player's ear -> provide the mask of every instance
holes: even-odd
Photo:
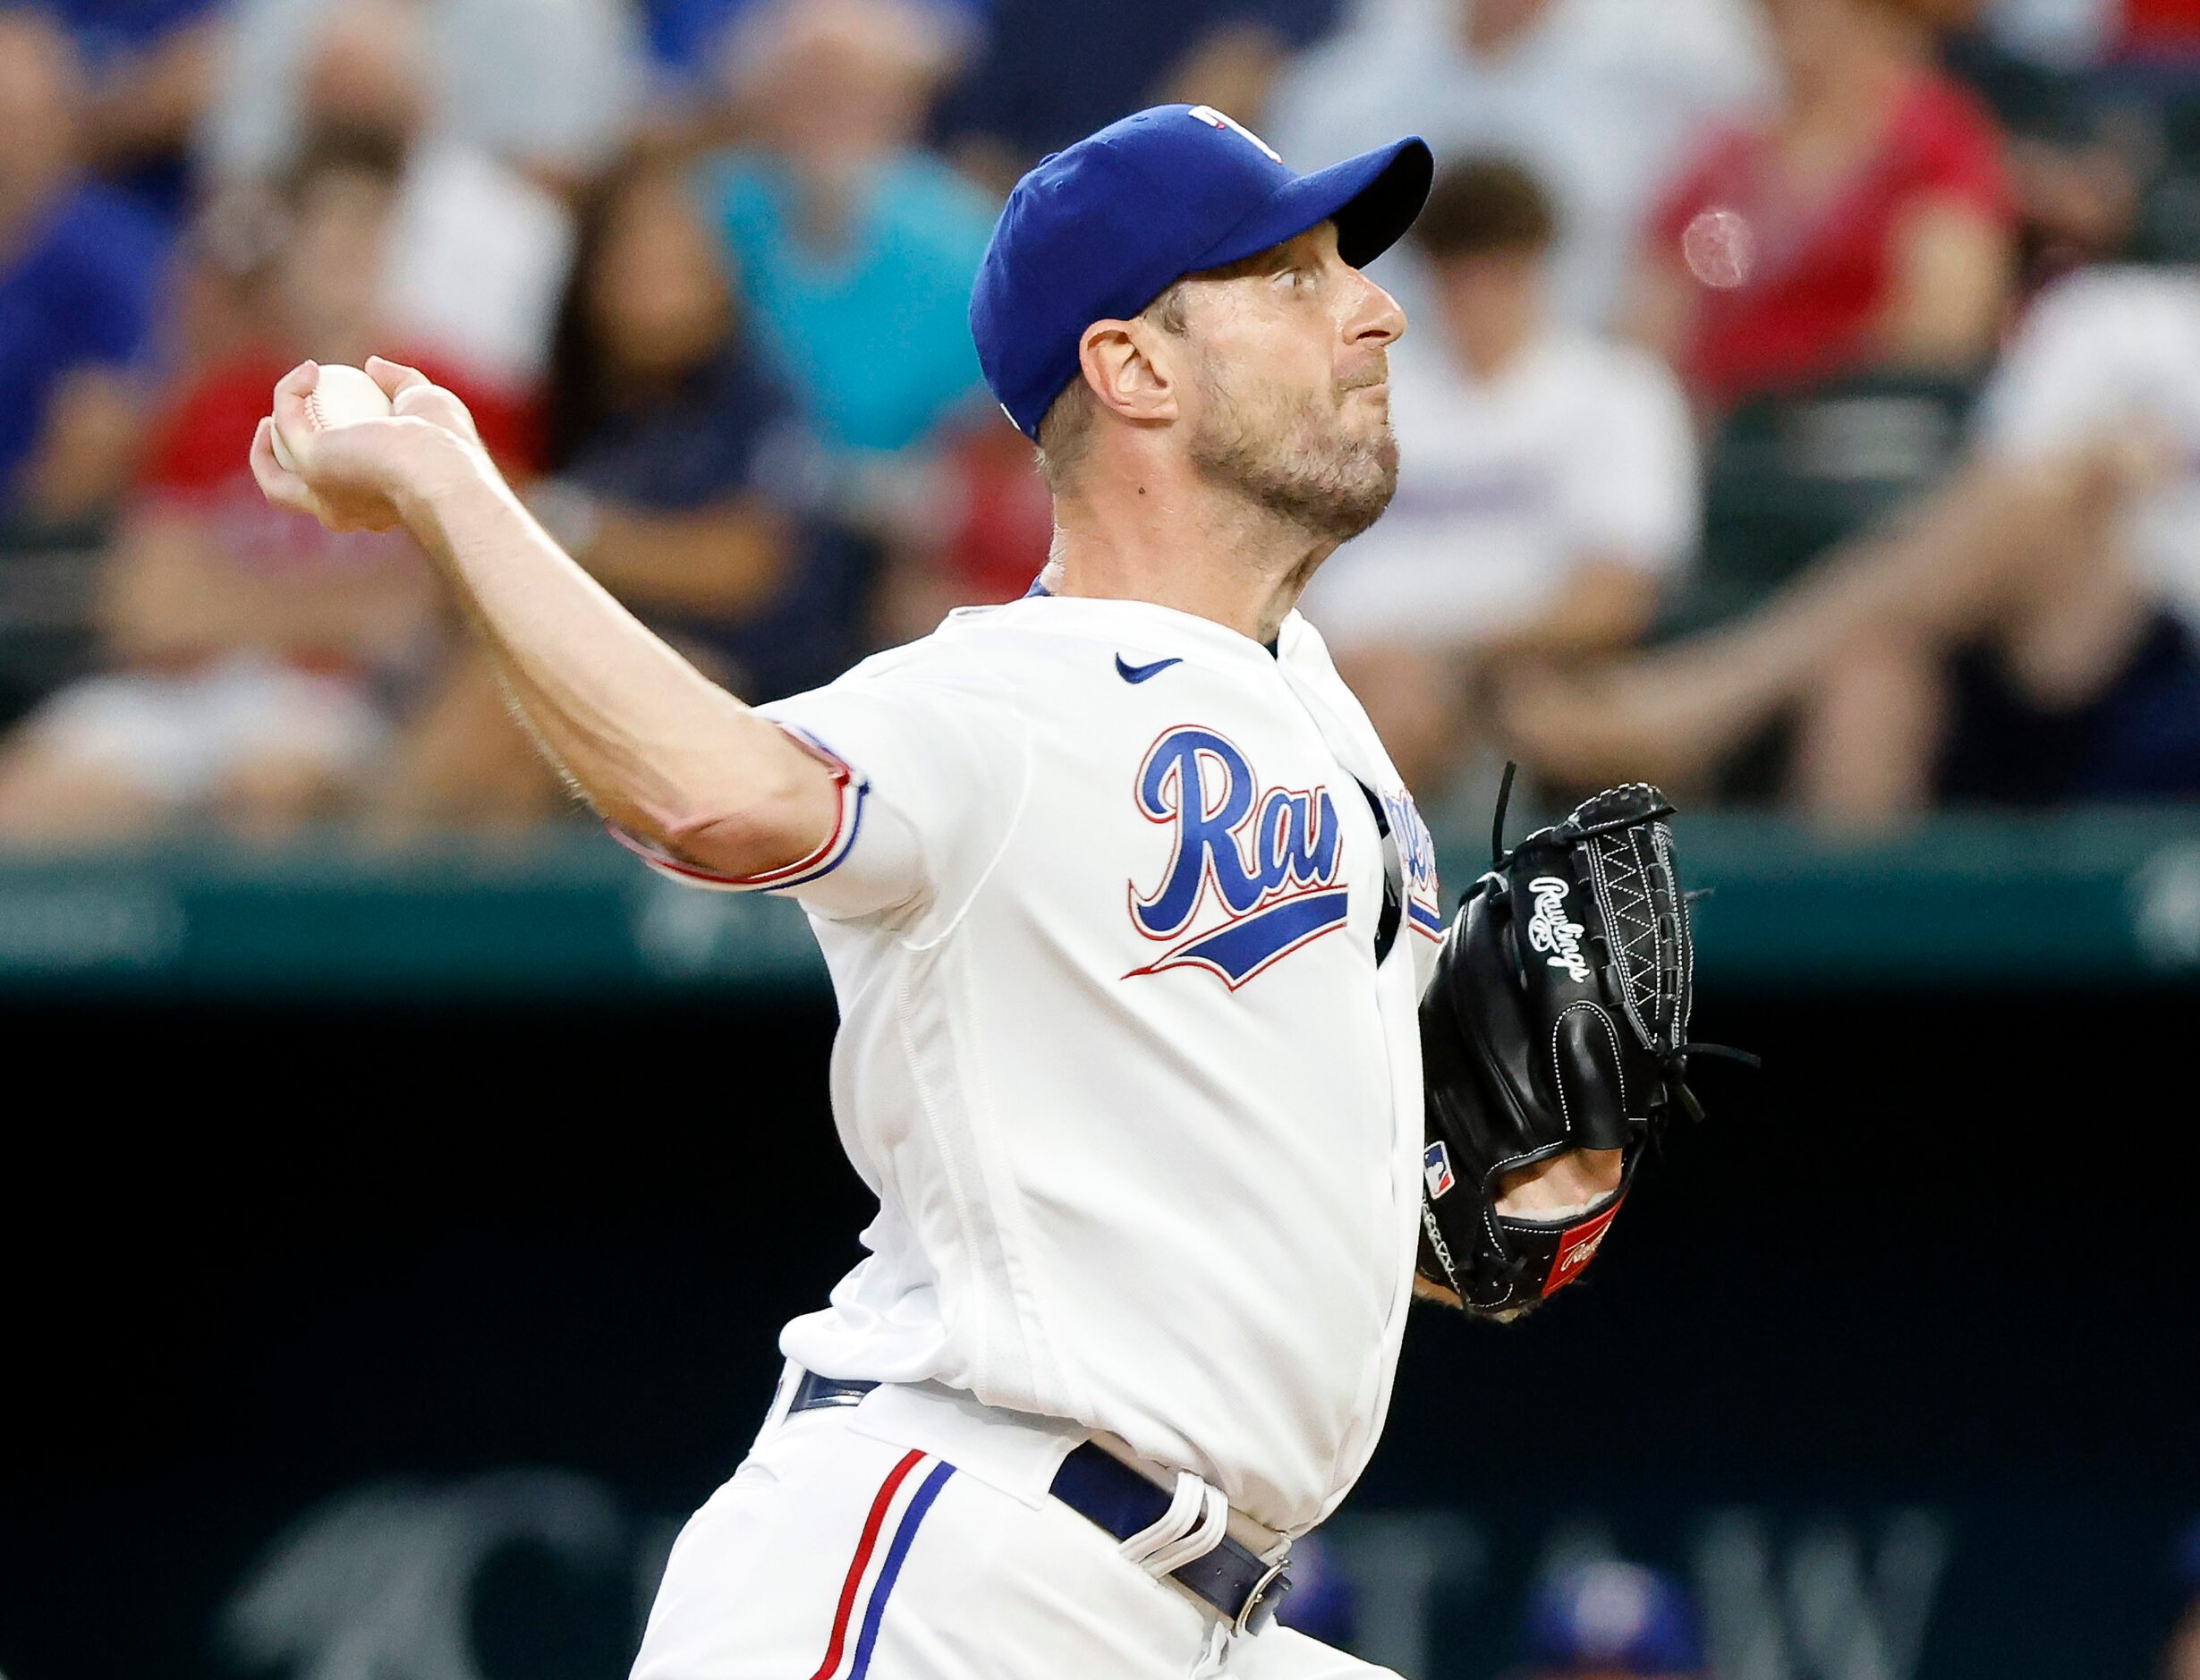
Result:
[[[1146,322],[1109,319],[1092,323],[1080,341],[1080,363],[1084,379],[1102,405],[1129,420],[1142,421],[1169,420],[1176,418],[1178,408],[1174,370],[1154,329]]]

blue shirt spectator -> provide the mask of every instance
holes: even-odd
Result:
[[[798,193],[794,174],[763,154],[736,153],[705,165],[702,191],[729,250],[752,314],[794,382],[824,444],[838,451],[890,453],[921,440],[944,415],[973,397],[982,382],[966,320],[970,288],[996,219],[996,208],[980,191],[934,158],[913,153],[882,158],[871,168],[833,251],[815,250],[800,231]]]
[[[701,224],[684,176],[667,165],[637,161],[616,172],[582,207],[580,255],[561,310],[550,395],[548,462],[556,480],[539,496],[539,510],[589,568],[654,625],[701,648],[745,696],[777,696],[829,679],[854,658],[862,570],[813,516],[825,489],[818,449],[786,384],[745,329],[714,232]]]
[[[1235,101],[1236,95],[1168,88],[1170,77],[1190,56],[1224,30],[1251,29],[1265,32],[1278,49],[1301,49],[1329,33],[1342,9],[1342,0],[1111,0],[1109,4],[1064,5],[1059,0],[998,0],[983,51],[971,71],[943,104],[939,127],[945,135],[983,134],[1005,144],[1022,166],[1163,97]],[[1258,127],[1261,113],[1249,107],[1231,114]]]
[[[41,9],[72,37],[90,89],[81,155],[171,227],[181,223],[190,191],[189,136],[211,93],[217,51],[213,31],[226,0],[47,0]]]
[[[113,190],[85,183],[67,191],[28,230],[22,244],[0,258],[0,515],[21,512],[21,475],[44,433],[53,397],[67,376],[91,368],[127,369],[140,359],[148,345],[165,253],[164,238],[156,225]]]
[[[117,58],[140,52],[162,40],[170,31],[217,9],[224,0],[47,0],[43,9],[57,19],[74,38],[88,67],[97,74]]]
[[[647,517],[701,514],[748,503],[785,514],[787,554],[781,581],[769,600],[746,614],[729,614],[636,599],[632,602],[661,632],[709,650],[749,700],[777,698],[830,679],[857,658],[867,567],[859,549],[805,514],[822,490],[818,460],[792,397],[778,377],[737,338],[678,388],[643,406],[607,413],[565,461],[559,482],[597,500]]]
[[[735,25],[760,10],[768,0],[643,0],[640,8],[652,60],[671,84],[698,87],[716,80],[721,68],[718,61]],[[942,13],[956,21],[981,25],[992,8],[992,0],[931,0]]]

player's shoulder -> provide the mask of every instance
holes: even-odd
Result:
[[[1065,615],[1032,612],[1025,601],[955,608],[929,633],[867,657],[837,680],[841,684],[910,683],[985,690],[1010,698],[1027,688],[1022,679],[1034,661],[1046,658],[1048,648],[1058,639]]]
[[[1158,603],[1119,598],[1035,596],[1001,606],[957,609],[929,635],[867,659],[840,680],[843,683],[942,686],[990,693],[1029,719],[1070,712],[1083,719],[1118,714],[1109,703],[1132,692],[1169,692],[1197,670],[1219,680],[1202,688],[1207,702],[1230,708],[1258,704],[1261,690],[1243,681],[1249,674],[1272,666],[1268,649],[1225,625]],[[1318,636],[1306,625],[1308,658],[1327,664]],[[1149,679],[1184,667],[1165,689],[1146,690]],[[1281,646],[1287,664],[1294,662],[1288,636]]]
[[[929,633],[869,655],[845,671],[830,686],[856,687],[911,682],[930,683],[984,682],[998,658],[998,645],[992,640],[971,636],[968,609],[957,609]]]

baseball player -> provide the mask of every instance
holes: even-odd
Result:
[[[752,709],[702,679],[551,544],[488,463],[456,400],[404,368],[372,362],[395,415],[314,434],[304,411],[311,363],[278,386],[275,409],[298,471],[278,465],[264,423],[252,458],[268,497],[339,526],[404,524],[440,565],[541,743],[624,842],[678,880],[796,897],[825,951],[843,1015],[830,1079],[840,1141],[879,1202],[862,1263],[781,1338],[786,1371],[753,1448],[675,1546],[635,1667],[637,1680],[1137,1680],[1204,1673],[1292,1680],[1374,1671],[1272,1621],[1292,1542],[1336,1507],[1375,1448],[1414,1282],[1502,1313],[1568,1277],[1601,1237],[1635,1150],[1562,1091],[1543,1140],[1424,1139],[1421,999],[1431,975],[1473,955],[1440,911],[1430,834],[1295,598],[1317,564],[1381,513],[1396,481],[1385,362],[1406,322],[1362,267],[1403,233],[1429,188],[1430,153],[1414,138],[1302,177],[1251,132],[1208,106],[1144,110],[1041,162],[1011,195],[976,283],[970,318],[991,391],[1039,450],[1058,513],[1051,558],[1026,599],[969,611],[815,692]],[[1539,881],[1527,939],[1601,940],[1585,876]],[[1576,826],[1586,848],[1629,827],[1609,818]]]

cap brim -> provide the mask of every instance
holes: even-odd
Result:
[[[1290,240],[1327,220],[1336,222],[1340,257],[1355,268],[1371,262],[1403,237],[1426,201],[1434,173],[1431,148],[1419,137],[1410,137],[1298,178],[1282,187],[1193,265],[1195,269],[1222,267]]]

